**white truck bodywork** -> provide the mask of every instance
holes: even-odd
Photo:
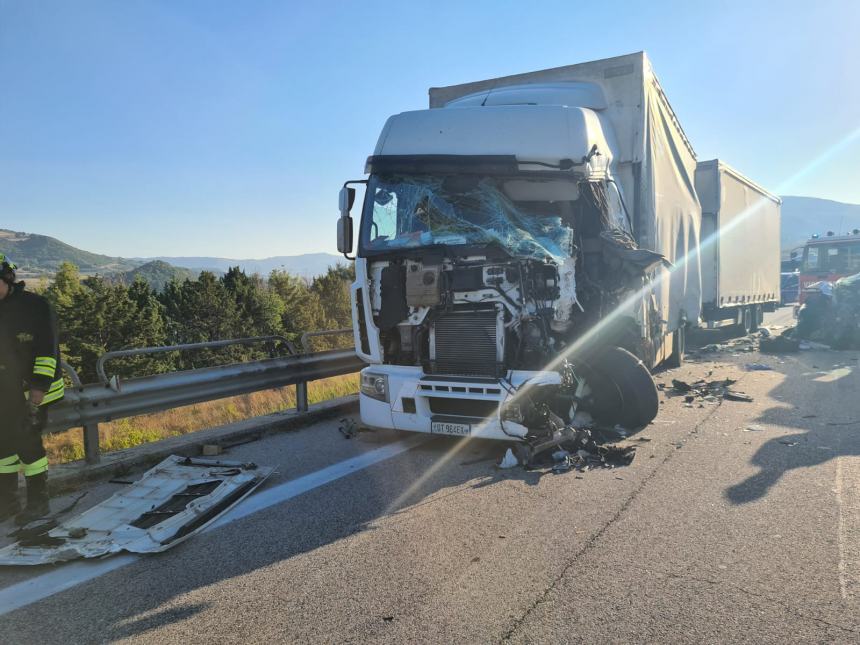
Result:
[[[369,174],[352,295],[356,352],[371,365],[362,371],[361,421],[370,427],[521,440],[527,428],[501,413],[527,384],[561,384],[560,374],[532,359],[527,369],[512,363],[538,337],[548,355],[562,353],[577,335],[579,314],[598,316],[605,306],[581,301],[582,288],[602,291],[589,277],[577,274],[577,264],[616,243],[612,264],[620,276],[636,257],[639,285],[622,298],[615,288],[613,306],[629,323],[649,362],[658,363],[670,353],[672,333],[687,321],[698,321],[701,299],[698,249],[701,213],[694,186],[695,156],[645,56],[642,52],[590,63],[430,90],[430,109],[396,114],[387,120],[366,170]],[[510,171],[475,181],[484,189],[478,211],[490,204],[502,210],[484,212],[488,223],[478,226],[447,211],[442,228],[427,225],[428,212],[438,218],[449,205],[443,184],[424,176],[465,157],[510,166]],[[573,225],[575,209],[596,208],[598,203],[604,227],[626,242],[587,239]],[[517,259],[502,260],[480,251],[459,252],[475,229]],[[521,205],[542,205],[541,216],[524,216]],[[496,362],[495,372],[471,367],[487,357]],[[446,284],[446,295],[435,305],[440,280]],[[422,257],[422,250],[433,247],[439,256]]]

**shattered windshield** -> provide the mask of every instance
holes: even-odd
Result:
[[[573,231],[566,222],[571,222],[572,204],[578,196],[576,183],[567,179],[482,177],[470,175],[427,176],[387,175],[371,177],[362,220],[361,243],[362,252],[372,253],[437,245],[458,246],[498,245],[514,257],[562,260],[570,255]]]

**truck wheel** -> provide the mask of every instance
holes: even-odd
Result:
[[[751,322],[750,327],[751,331],[757,331],[763,319],[763,314],[761,305],[755,305],[750,308]]]
[[[735,326],[735,328],[739,334],[746,335],[750,334],[752,330],[752,312],[750,307],[743,307],[738,312],[739,317],[738,322]]]
[[[673,332],[672,337],[672,353],[666,361],[667,366],[671,368],[675,368],[679,367],[683,364],[684,360],[686,345],[686,325],[682,324],[678,329]]]
[[[627,429],[637,429],[645,426],[655,418],[659,409],[658,393],[650,373],[641,360],[626,350],[619,347],[608,347],[582,365],[585,379],[592,392],[592,415],[600,422],[613,425],[618,424]]]

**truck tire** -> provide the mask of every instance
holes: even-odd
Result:
[[[592,403],[591,412],[595,419],[600,422],[613,425],[617,424],[629,430],[643,428],[655,418],[659,410],[659,405],[657,389],[650,373],[642,361],[631,353],[619,347],[608,347],[583,364],[585,379],[591,390]]]
[[[742,335],[746,335],[750,334],[753,328],[752,325],[753,314],[750,307],[743,307],[738,310],[738,323],[735,324],[733,328],[736,334]]]
[[[757,331],[763,319],[762,305],[755,305],[750,308],[750,315],[751,319],[750,326],[751,331]]]
[[[686,345],[686,325],[682,324],[679,328],[672,333],[672,352],[666,362],[667,367],[671,368],[675,368],[679,367],[683,364],[684,360]]]

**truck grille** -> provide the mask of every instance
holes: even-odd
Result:
[[[501,353],[497,344],[498,334],[498,312],[494,310],[473,310],[448,312],[434,322],[432,330],[431,369],[435,374],[453,374],[467,376],[498,376],[501,368]]]

